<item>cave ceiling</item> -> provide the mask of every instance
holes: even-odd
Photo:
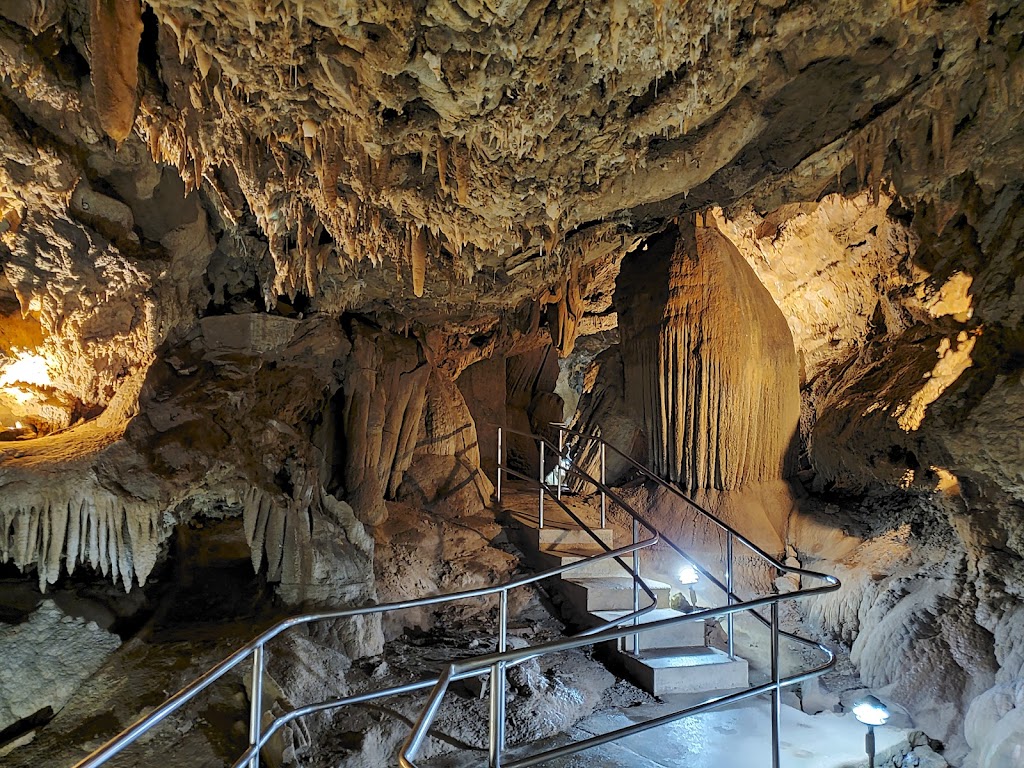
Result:
[[[465,362],[530,334],[547,318],[556,345],[566,352],[580,328],[605,328],[619,258],[676,217],[714,205],[765,214],[784,205],[864,191],[947,217],[957,210],[966,187],[991,195],[1021,176],[1024,9],[1012,2],[628,2],[590,3],[546,0],[390,2],[86,2],[82,0],[0,1],[0,213],[3,217],[5,335],[42,335],[62,379],[56,389],[83,410],[108,402],[119,382],[143,366],[160,343],[204,313],[245,310],[363,314],[396,331],[417,331],[440,353],[460,347]]]

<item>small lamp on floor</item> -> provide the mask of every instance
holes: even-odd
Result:
[[[868,768],[874,768],[875,750],[875,735],[874,730],[875,726],[884,725],[889,717],[889,712],[883,703],[873,695],[869,695],[856,703],[853,708],[854,715],[862,723],[866,725],[868,729],[865,739],[865,747],[868,757]]]

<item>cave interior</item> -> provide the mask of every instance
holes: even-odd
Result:
[[[842,586],[778,603],[780,628],[810,641],[778,647],[783,676],[835,657],[829,669],[780,693],[783,727],[808,737],[782,764],[841,768],[828,751],[848,735],[855,703],[872,693],[890,710],[876,765],[1017,768],[1024,753],[1024,6],[1012,0],[364,0],[0,0],[0,765],[71,767],[256,635],[286,618],[489,588],[577,562],[573,571],[503,593],[305,623],[267,643],[259,695],[241,666],[177,710],[107,765],[231,765],[250,743],[252,710],[266,723],[297,707],[438,676],[452,662],[559,642],[640,607],[637,567],[658,606],[645,622],[729,606],[715,573],[744,601],[812,589],[816,572],[835,576]],[[748,613],[709,615],[661,629],[530,658],[508,667],[494,695],[487,674],[452,681],[421,752],[422,765],[489,765],[488,707],[500,700],[507,754],[521,756],[636,713],[773,680],[771,633]],[[323,710],[278,728],[260,750],[266,766],[393,766],[430,694],[428,687],[373,706]],[[677,679],[651,669],[680,649],[710,658]],[[660,540],[616,560],[584,561],[658,531]],[[750,710],[750,731],[767,728],[767,709]],[[735,754],[698,764],[738,765]]]

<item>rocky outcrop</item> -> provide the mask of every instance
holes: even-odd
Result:
[[[774,302],[735,248],[715,226],[684,225],[648,244],[647,251],[639,251],[624,261],[615,297],[620,326],[626,397],[647,432],[650,465],[664,477],[681,483],[688,489],[705,488],[727,490],[749,483],[784,477],[793,472],[799,404],[797,365],[790,330]]]
[[[53,712],[59,711],[74,694],[77,688],[92,675],[121,644],[118,637],[103,630],[94,623],[66,615],[52,602],[47,600],[24,622],[14,625],[0,625],[0,654],[4,658],[6,671],[0,683],[0,730],[4,730],[15,723],[48,708]]]
[[[361,521],[377,525],[387,516],[384,497],[393,498],[412,460],[421,420],[430,368],[422,358],[417,342],[399,338],[357,322],[353,326],[353,346],[351,367],[344,384],[345,401],[344,420],[348,461],[346,472],[348,495]]]

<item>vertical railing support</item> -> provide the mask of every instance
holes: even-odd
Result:
[[[778,602],[773,602],[771,606],[771,670],[773,687],[771,693],[772,743],[772,768],[780,768],[781,763],[780,746],[781,716],[781,696],[779,650],[779,613]]]
[[[600,479],[602,487],[600,491],[601,501],[601,509],[600,528],[606,528],[606,520],[607,502],[605,490],[606,484],[606,455],[605,444],[602,439],[599,445],[600,459]]]
[[[727,534],[726,575],[727,603],[731,607],[734,603],[734,551],[733,553],[734,541],[733,534],[730,530]],[[728,652],[729,658],[735,658],[734,631],[734,613],[729,613],[727,617]]]
[[[497,429],[497,461],[496,484],[496,499],[500,504],[502,492],[502,465],[503,431],[500,425]]]
[[[258,745],[262,736],[262,709],[263,687],[264,653],[264,645],[258,644],[253,652],[253,660],[251,676],[251,698],[249,732],[249,745]],[[260,753],[257,747],[249,763],[249,768],[260,768]]]
[[[559,500],[562,496],[562,486],[564,478],[563,474],[565,470],[563,466],[564,440],[564,430],[565,424],[558,423],[558,449],[559,455],[557,461],[557,468],[556,475],[558,484],[556,493]]]
[[[500,768],[501,754],[505,744],[505,662],[498,662],[492,667],[490,685],[489,757],[491,768]],[[508,589],[502,589],[499,593],[499,612],[497,647],[498,653],[504,653],[507,649],[508,619]]]
[[[490,675],[490,711],[489,734],[489,768],[500,768],[502,751],[505,735],[505,661],[498,661],[492,665]]]
[[[633,609],[634,613],[639,612],[639,597],[640,561],[639,550],[633,550],[633,569],[634,573],[633,590]],[[639,539],[639,522],[635,517],[633,521],[632,534],[633,544],[637,543]],[[639,633],[632,634],[632,651],[634,655],[639,655]],[[639,626],[639,616],[634,615],[633,622],[634,627]]]
[[[540,530],[544,528],[544,506],[545,484],[544,470],[545,462],[545,444],[542,438],[539,442],[539,459],[540,463],[539,474],[539,481],[540,485],[539,496],[539,509],[538,513]]]
[[[504,653],[507,649],[508,606],[508,589],[502,589],[499,594],[499,627],[497,649],[499,653]]]

